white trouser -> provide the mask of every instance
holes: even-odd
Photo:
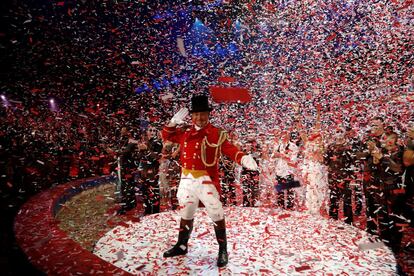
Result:
[[[308,175],[307,179],[308,183],[306,187],[306,205],[308,212],[312,214],[319,215],[320,213],[320,208],[326,203],[328,196],[328,183],[326,167],[324,165],[310,159],[307,164],[308,166],[307,171]]]
[[[224,213],[222,205],[219,194],[214,184],[209,176],[202,176],[198,178],[194,178],[191,173],[186,176],[182,174],[180,182],[178,189],[177,196],[180,206],[180,214],[183,219],[188,220],[193,219],[200,200],[205,206],[209,216],[213,221],[219,221],[224,219]]]

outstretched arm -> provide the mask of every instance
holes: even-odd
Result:
[[[222,144],[221,146],[221,150],[223,154],[224,154],[234,161],[246,168],[250,170],[258,170],[258,167],[256,162],[251,155],[247,155],[243,152],[241,151],[226,138]]]
[[[299,120],[296,123],[296,128],[304,144],[305,143],[308,141],[308,136],[303,126]]]

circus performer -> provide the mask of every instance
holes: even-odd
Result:
[[[226,228],[224,216],[224,212],[220,198],[220,187],[218,167],[218,163],[221,153],[227,156],[244,167],[253,170],[257,170],[257,164],[251,156],[245,154],[234,145],[230,143],[227,137],[227,133],[221,129],[214,126],[209,123],[209,117],[212,110],[209,105],[207,96],[203,95],[197,95],[192,97],[191,101],[192,105],[191,113],[192,127],[176,127],[181,124],[188,114],[188,110],[183,108],[175,114],[167,126],[164,127],[162,134],[164,141],[169,141],[180,144],[181,152],[180,160],[182,165],[181,178],[177,195],[180,206],[180,229],[177,243],[170,249],[164,253],[164,257],[171,257],[181,255],[185,255],[188,251],[188,242],[193,226],[194,215],[200,201],[203,203],[210,217],[213,221],[217,240],[219,245],[219,250],[217,262],[217,267],[224,267],[228,262]]]

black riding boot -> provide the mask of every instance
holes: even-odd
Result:
[[[219,250],[217,262],[217,266],[219,267],[223,267],[227,265],[228,261],[227,245],[226,232],[225,219],[218,221],[215,222],[215,226],[214,227],[216,236],[219,246]]]
[[[180,223],[180,227],[178,239],[177,243],[170,249],[163,254],[164,257],[172,257],[187,254],[188,250],[188,248],[187,244],[191,234],[193,227],[193,219],[191,220],[187,220],[181,219]]]

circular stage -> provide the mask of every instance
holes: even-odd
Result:
[[[380,243],[370,242],[370,235],[359,229],[338,221],[328,220],[303,213],[290,211],[255,208],[231,207],[225,209],[227,224],[227,233],[229,257],[229,265],[219,270],[216,265],[218,248],[212,223],[204,209],[199,209],[195,217],[194,228],[189,244],[189,251],[187,255],[166,259],[162,257],[164,251],[170,248],[177,240],[179,216],[177,212],[168,212],[147,216],[137,223],[129,222],[110,231],[97,242],[94,253],[105,260],[124,270],[134,274],[165,274],[220,275],[264,275],[292,275],[304,273],[314,275],[323,273],[327,275],[331,274],[370,275],[394,275],[396,261],[391,251]]]

